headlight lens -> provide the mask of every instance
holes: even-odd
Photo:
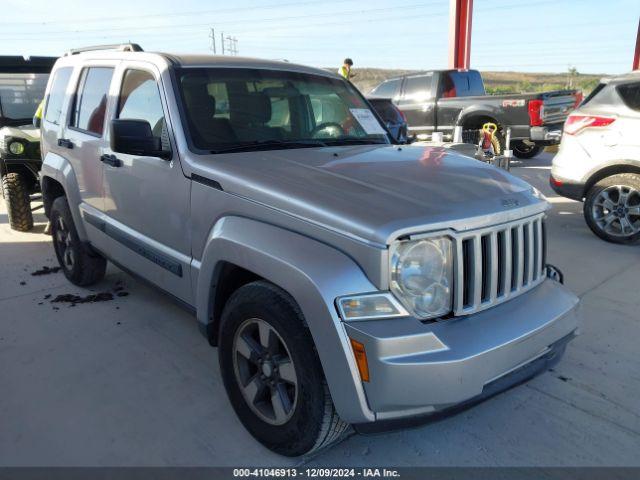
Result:
[[[20,142],[16,141],[9,143],[9,150],[12,154],[16,155],[20,155],[24,153],[25,149],[24,145]]]
[[[391,279],[390,284],[391,290],[407,309],[419,318],[431,318],[444,315],[450,312],[452,307],[452,278],[453,274],[452,245],[451,240],[445,237],[399,242],[392,253],[391,264]]]

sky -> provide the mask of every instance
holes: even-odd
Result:
[[[278,59],[320,67],[338,67],[347,56],[353,59],[355,67],[418,69],[442,68],[447,67],[449,15],[449,0],[225,0],[2,0],[3,12],[0,22],[0,55],[60,55],[70,48],[107,43],[137,42],[146,50],[179,53],[212,53],[211,28],[215,33],[217,53],[221,53],[220,35],[235,37],[239,54],[243,56]],[[563,72],[574,66],[581,73],[617,74],[631,69],[640,12],[640,0],[474,0],[471,67],[487,71]]]

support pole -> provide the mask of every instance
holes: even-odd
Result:
[[[636,40],[634,58],[633,63],[632,70],[636,70],[640,69],[640,20],[639,22]]]
[[[473,0],[450,0],[449,55],[449,68],[456,69],[468,69],[470,65],[471,31],[472,29],[472,20]]]

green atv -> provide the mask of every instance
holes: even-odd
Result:
[[[0,61],[0,164],[1,192],[6,204],[10,226],[13,230],[28,231],[33,227],[33,211],[41,207],[31,208],[31,202],[41,200],[39,174],[42,163],[40,148],[40,134],[39,123],[35,127],[33,117],[43,97],[50,72],[56,59],[55,57],[27,57],[1,56]]]

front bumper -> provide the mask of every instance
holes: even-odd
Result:
[[[557,282],[545,280],[542,284],[530,291],[503,304],[470,316],[451,319],[440,322],[425,323],[413,318],[355,322],[346,325],[348,336],[364,344],[368,360],[370,381],[363,384],[368,404],[378,422],[437,413],[479,397],[496,381],[549,354],[557,342],[574,334],[578,326],[577,297]]]

